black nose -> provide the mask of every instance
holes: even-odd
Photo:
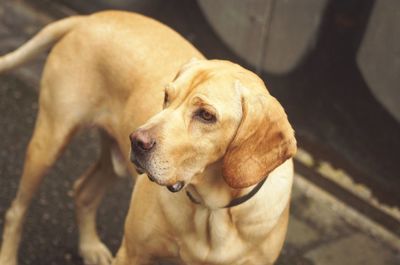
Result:
[[[131,144],[133,152],[138,152],[142,153],[145,152],[149,152],[154,147],[156,143],[155,139],[151,137],[151,136],[147,131],[143,130],[138,130],[130,135]]]

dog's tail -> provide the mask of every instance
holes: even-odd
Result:
[[[26,43],[14,51],[0,57],[0,73],[8,71],[13,69],[27,62],[32,59],[38,54],[44,51],[52,46],[56,42],[60,39],[72,29],[80,22],[81,22],[84,16],[75,16],[64,19],[55,22],[50,24],[45,27]]]

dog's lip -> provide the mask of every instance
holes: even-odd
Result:
[[[156,182],[156,179],[154,178],[155,177],[148,173],[145,174],[147,175],[149,180],[152,182]]]
[[[145,172],[147,176],[150,181],[155,183],[161,186],[165,186],[171,192],[178,192],[184,188],[185,186],[185,182],[183,181],[177,181],[176,183],[172,184],[166,183],[162,181],[155,177],[147,171],[145,171]]]
[[[145,173],[144,169],[140,168],[136,166],[135,168],[138,174],[142,174]]]
[[[136,171],[140,174],[142,174],[146,172],[146,170],[142,167],[140,165],[134,164],[135,166]]]
[[[184,181],[180,181],[176,182],[176,183],[172,185],[168,185],[167,187],[170,192],[178,192],[183,189],[183,188],[185,185]]]
[[[131,161],[135,166],[136,171],[140,174],[142,174],[146,172],[146,170],[145,169],[135,157],[131,156]]]
[[[185,182],[183,181],[177,181],[176,183],[169,185],[166,184],[160,181],[151,174],[149,173],[133,155],[131,155],[131,161],[135,166],[136,171],[140,174],[146,173],[150,181],[154,182],[161,186],[166,186],[169,191],[172,192],[178,192],[184,188],[185,184]]]
[[[150,181],[155,182],[160,185],[163,185],[157,181],[157,178],[156,178],[146,170],[146,168],[142,166],[140,162],[132,155],[131,157],[131,161],[135,166],[136,171],[140,174],[146,173]]]

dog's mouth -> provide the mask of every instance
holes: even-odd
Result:
[[[186,184],[182,181],[179,181],[173,185],[171,185],[167,186],[168,190],[171,192],[179,192],[185,185]]]
[[[131,162],[135,165],[135,168],[138,174],[142,174],[146,172],[145,168],[143,167],[133,154],[132,153],[130,158]]]
[[[170,185],[166,185],[158,180],[158,178],[154,177],[136,158],[132,153],[131,157],[131,161],[135,166],[136,171],[140,174],[146,173],[150,181],[157,183],[157,184],[162,186],[166,186],[169,191],[174,193],[177,192],[178,192],[184,188],[185,184],[185,182],[183,181],[178,181],[174,184]]]

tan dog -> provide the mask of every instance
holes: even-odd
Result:
[[[73,17],[50,24],[26,44],[14,52],[0,58],[0,72],[17,67],[41,51],[56,43],[48,58],[42,78],[36,127],[28,148],[22,177],[16,198],[7,212],[0,258],[0,265],[16,264],[16,256],[27,208],[45,173],[60,154],[76,130],[94,124],[102,130],[102,152],[98,161],[76,181],[74,187],[80,236],[79,249],[86,264],[110,264],[111,254],[99,239],[95,226],[96,210],[108,186],[119,176],[126,172],[135,177],[135,168],[129,160],[135,163],[138,171],[146,172],[149,178],[141,176],[137,180],[125,226],[125,235],[114,264],[151,264],[156,258],[175,258],[183,264],[271,264],[276,260],[284,240],[288,219],[288,207],[293,174],[291,158],[297,149],[294,134],[282,107],[267,91],[261,79],[249,71],[227,61],[207,60],[192,46],[174,31],[151,19],[135,14],[123,12],[104,12],[85,17]]]

